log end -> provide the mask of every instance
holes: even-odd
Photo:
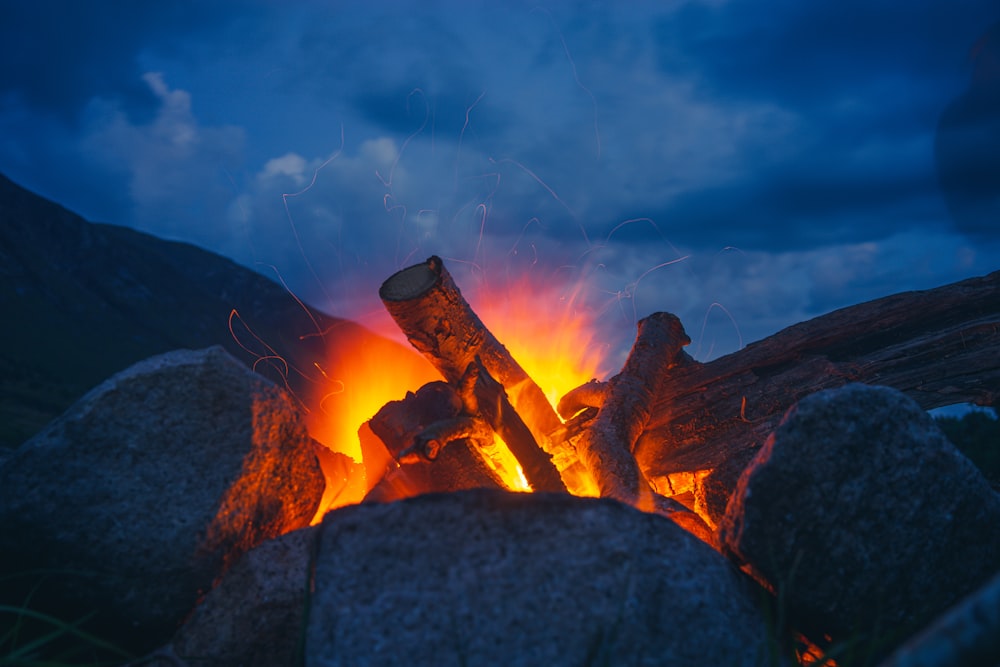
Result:
[[[379,290],[379,296],[385,302],[407,301],[424,295],[439,282],[443,265],[442,260],[436,256],[432,256],[424,262],[405,268],[397,272],[384,281]]]

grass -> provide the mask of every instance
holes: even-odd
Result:
[[[73,621],[65,621],[49,614],[37,611],[25,606],[0,605],[0,667],[60,667],[66,665],[87,665],[93,667],[104,665],[118,665],[131,659],[132,655],[114,644],[86,631],[82,627],[90,618],[89,614]]]
[[[72,619],[61,618],[39,604],[39,594],[47,579],[58,572],[34,570],[0,578],[0,584],[7,592],[0,604],[0,667],[61,667],[71,665],[84,665],[92,667],[123,664],[134,657],[129,651],[94,633],[88,626],[95,617],[97,612],[84,613]],[[20,604],[11,603],[18,598],[9,597],[16,588],[21,591]]]

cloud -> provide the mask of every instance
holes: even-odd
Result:
[[[666,242],[639,244],[610,244],[589,255],[583,301],[602,314],[603,340],[613,341],[619,356],[628,349],[637,319],[661,309],[679,315],[692,342],[687,351],[700,360],[712,359],[792,325],[840,308],[896,293],[904,289],[926,289],[995,270],[993,250],[945,232],[929,233],[899,232],[882,240],[857,243],[832,243],[822,247],[775,252],[728,247],[709,252],[674,246]]]
[[[0,165],[8,174],[87,215],[198,243],[286,282],[298,295],[337,314],[354,315],[377,309],[376,283],[400,267],[440,253],[468,285],[524,276],[568,288],[585,278],[588,302],[621,332],[651,308],[677,310],[713,354],[830,307],[910,285],[988,269],[994,231],[975,221],[995,216],[996,88],[983,55],[969,68],[965,53],[997,11],[988,0],[921,0],[903,7],[886,0],[806,3],[780,0],[762,6],[730,1],[609,4],[430,2],[402,9],[396,4],[272,3],[71,4],[44,1],[0,6],[0,55],[16,66],[0,72]],[[980,245],[946,235],[950,217]]]
[[[0,93],[15,96],[36,112],[57,117],[66,124],[74,126],[92,98],[98,96],[113,100],[134,116],[155,113],[157,102],[140,80],[142,56],[151,52],[182,53],[187,43],[223,30],[231,21],[257,14],[257,5],[244,3],[237,15],[231,2],[201,3],[189,0],[167,3],[123,3],[112,0],[95,0],[83,3],[54,0],[38,0],[31,2],[7,2],[0,4],[0,57],[6,65],[0,72]]]
[[[224,224],[226,211],[233,196],[232,187],[226,180],[226,173],[241,169],[244,136],[241,129],[229,126],[209,127],[201,125],[191,110],[191,97],[186,91],[170,88],[161,73],[143,74],[143,80],[159,101],[159,107],[149,123],[136,123],[113,101],[94,99],[89,106],[87,132],[81,141],[81,149],[112,169],[126,172],[132,206],[131,225],[166,238],[188,240],[212,249],[225,248],[230,244],[232,231]]]
[[[974,238],[1000,238],[1000,22],[996,22],[977,42],[972,53],[975,68],[968,88],[945,109],[941,116],[935,143],[937,173],[950,211],[958,229]]]

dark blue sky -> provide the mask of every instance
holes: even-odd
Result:
[[[834,308],[907,289],[927,288],[1000,268],[1000,9],[994,0],[699,0],[667,2],[221,2],[5,1],[0,7],[0,172],[93,220],[117,223],[195,243],[284,280],[294,292],[333,314],[363,319],[377,307],[376,287],[391,271],[435,253],[444,256],[472,300],[478,284],[525,273],[559,299],[576,279],[584,279],[581,299],[628,339],[634,319],[658,309],[678,313],[695,341],[690,352],[704,359]]]

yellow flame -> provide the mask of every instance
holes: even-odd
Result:
[[[473,307],[487,327],[508,350],[516,361],[541,388],[553,407],[564,394],[599,375],[608,346],[597,344],[595,314],[578,305],[576,289],[568,291],[557,284],[540,287],[523,282],[496,290],[488,286],[478,289]]]
[[[389,401],[401,399],[427,382],[442,379],[432,366],[412,349],[361,329],[359,333],[340,335],[328,351],[328,358],[317,364],[327,381],[315,397],[321,408],[311,416],[310,431],[314,438],[365,467],[325,462],[329,487],[320,513],[347,504],[360,502],[378,480],[377,475],[384,469],[385,461],[372,461],[359,442],[358,429]],[[553,406],[563,394],[597,376],[608,347],[594,344],[596,327],[593,314],[577,306],[575,290],[564,291],[554,281],[542,288],[523,282],[498,289],[482,284],[465,296],[488,328],[544,392]],[[520,465],[498,436],[489,454],[496,472],[510,490],[531,492],[531,488]],[[586,496],[597,494],[584,481],[570,486],[571,492]],[[363,470],[361,479],[345,470]]]
[[[330,456],[320,457],[327,479],[328,488],[319,514],[339,506],[360,502],[378,481],[376,471],[380,474],[386,464],[385,453],[362,447],[358,429],[370,419],[388,402],[402,399],[408,391],[414,390],[428,382],[442,379],[430,363],[414,350],[364,329],[359,328],[338,336],[327,351],[327,357],[320,365],[327,382],[318,387],[314,401],[320,407],[309,415],[310,435],[334,453],[344,455],[362,466],[346,465]]]

